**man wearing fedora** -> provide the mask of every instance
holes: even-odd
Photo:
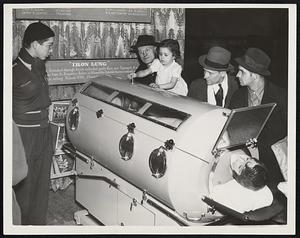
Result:
[[[231,54],[227,49],[217,46],[211,48],[207,54],[199,57],[199,64],[203,67],[204,71],[204,78],[197,79],[192,82],[189,88],[188,96],[211,104],[220,106],[224,107],[228,107],[232,94],[238,89],[238,85],[237,81],[234,76],[229,75],[227,72],[233,69],[233,66],[230,64]]]
[[[279,182],[284,181],[284,179],[275,156],[271,148],[272,145],[287,135],[287,94],[285,90],[276,86],[265,77],[272,75],[268,69],[271,62],[270,58],[263,50],[256,48],[248,48],[245,55],[236,59],[239,70],[236,77],[238,78],[242,87],[233,94],[229,107],[230,109],[251,106],[255,106],[270,103],[275,103],[277,104],[270,117],[259,136],[258,141],[259,159],[264,163],[268,170],[269,179],[268,183],[271,187],[276,186]]]
[[[138,68],[137,68],[135,72],[138,72],[145,69],[149,68],[149,67],[156,57],[156,47],[159,43],[155,42],[154,37],[150,35],[140,35],[137,40],[136,44],[131,47],[132,51],[136,53],[140,64]],[[155,83],[156,76],[156,72],[153,73],[144,77],[139,78],[139,77],[134,78],[134,82],[142,83],[143,84],[148,85],[152,83]]]

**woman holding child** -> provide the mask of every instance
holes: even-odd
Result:
[[[134,78],[139,77],[137,78],[145,77],[154,73],[155,72],[157,73],[155,83],[152,83],[148,86],[155,88],[159,88],[181,95],[186,96],[188,92],[187,84],[181,76],[182,68],[176,61],[180,56],[180,52],[179,45],[177,40],[167,39],[162,41],[162,42],[158,44],[158,55],[159,59],[154,59],[152,63],[146,69],[139,71],[135,73],[131,73],[127,76],[132,80]]]

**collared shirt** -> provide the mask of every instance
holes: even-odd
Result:
[[[22,57],[18,57],[18,58],[24,65],[25,66],[31,71],[32,69],[32,65],[27,63],[20,58]]]
[[[218,83],[213,85],[208,85],[207,88],[207,101],[209,104],[216,105],[216,102],[215,95],[218,91],[219,90],[219,86]],[[223,96],[222,107],[224,107],[225,103],[226,96],[228,91],[228,78],[227,74],[226,74],[221,84],[221,85],[223,89]]]
[[[248,87],[248,106],[256,106],[261,104],[262,99],[264,91],[264,83],[258,88],[256,88],[258,89],[254,91],[252,90]]]

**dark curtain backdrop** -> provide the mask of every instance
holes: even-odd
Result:
[[[262,49],[270,56],[272,61],[270,67],[271,75],[270,80],[282,87],[287,87],[288,81],[288,9],[257,9],[245,8],[243,9],[186,9],[186,26],[185,55],[184,74],[185,78],[188,83],[195,79],[203,76],[203,71],[198,63],[198,57],[203,54],[207,53],[210,47],[218,45],[226,48],[232,52],[232,58],[236,58],[244,53],[248,47],[257,47]]]

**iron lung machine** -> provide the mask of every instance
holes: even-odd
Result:
[[[71,143],[64,148],[76,158],[76,200],[87,209],[92,216],[106,225],[205,225],[217,217],[202,199],[203,195],[209,195],[209,183],[221,183],[229,180],[230,175],[228,165],[227,152],[244,145],[248,142],[256,140],[276,104],[271,104],[254,107],[231,110],[207,104],[182,96],[119,79],[112,77],[107,76],[90,80],[74,97],[68,110],[66,126],[68,137]]]

